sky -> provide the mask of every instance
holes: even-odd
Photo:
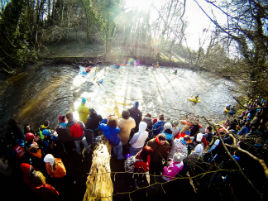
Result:
[[[209,37],[208,35],[214,28],[214,26],[207,17],[193,0],[186,0],[186,9],[185,18],[187,21],[187,26],[186,33],[187,43],[190,48],[196,50],[198,50],[199,46],[199,39],[202,43],[205,42],[204,46],[206,47],[206,43],[209,40],[205,40]],[[136,9],[145,11],[149,8],[151,3],[153,3],[157,8],[167,0],[125,0],[126,2],[126,7],[130,9]],[[197,0],[202,7],[207,11],[209,11],[210,10],[208,6],[204,1],[205,0]],[[215,13],[222,23],[224,23],[224,17],[223,17],[217,13],[215,9],[214,11],[214,15]],[[152,11],[151,13],[157,13]],[[208,30],[206,33],[205,29]]]
[[[204,34],[206,33],[204,29],[210,29],[210,31],[213,27],[212,23],[209,20],[197,5],[193,0],[187,0],[186,6],[186,10],[185,17],[188,22],[188,25],[186,31],[187,44],[191,47],[191,49],[197,50],[199,47],[199,38],[202,42],[205,38]]]
[[[187,41],[188,45],[193,49],[197,50],[199,47],[199,40],[200,40],[202,44],[205,40],[205,47],[206,47],[209,37],[208,35],[214,30],[215,26],[202,11],[194,1],[195,0],[187,0],[186,7],[186,11],[185,16],[189,24],[186,30],[186,36],[188,40]],[[225,16],[218,12],[214,9],[213,11],[215,15],[216,15],[218,20],[221,24],[225,23]],[[205,4],[203,0],[198,0],[199,4],[208,12],[210,12],[210,9],[206,3]]]

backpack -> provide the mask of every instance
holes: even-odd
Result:
[[[21,159],[25,156],[25,152],[26,153],[24,148],[19,145],[18,145],[14,147],[14,150],[16,154],[17,159]]]
[[[76,122],[71,126],[70,127],[70,135],[75,138],[79,138],[83,136],[84,134],[84,130],[82,126],[81,127],[80,123]]]

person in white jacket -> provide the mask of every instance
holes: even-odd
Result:
[[[129,142],[130,146],[129,153],[130,151],[130,155],[136,155],[143,147],[147,138],[148,138],[148,132],[146,131],[147,125],[147,123],[143,121],[141,121],[139,125],[139,131],[133,135],[133,136]]]

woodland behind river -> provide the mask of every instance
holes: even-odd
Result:
[[[52,45],[56,46],[61,44],[72,43],[84,45],[97,45],[101,50],[101,55],[103,59],[126,57],[147,58],[155,62],[170,62],[177,65],[199,70],[205,70],[218,73],[234,80],[241,80],[241,84],[245,86],[245,94],[249,96],[260,95],[267,96],[267,76],[268,32],[267,28],[268,8],[267,1],[242,1],[238,0],[224,1],[212,1],[206,0],[200,1],[192,0],[208,18],[214,26],[213,31],[203,30],[203,37],[199,39],[199,50],[193,50],[187,45],[190,41],[185,33],[188,23],[185,14],[188,2],[184,0],[168,0],[160,6],[156,6],[152,0],[148,10],[127,9],[124,7],[126,0],[108,0],[104,1],[94,0],[1,0],[0,11],[0,71],[9,74],[14,74],[26,64],[33,63],[42,59]],[[202,7],[202,3],[226,16],[227,23],[223,25],[218,21],[217,16]],[[152,12],[156,13],[156,17],[152,18]]]

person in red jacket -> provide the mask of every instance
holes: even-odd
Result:
[[[134,181],[136,186],[145,186],[150,184],[149,168],[151,157],[153,150],[150,146],[145,145],[141,151],[135,156],[136,160],[134,164],[134,172],[141,173],[145,173],[143,174],[134,174]]]

